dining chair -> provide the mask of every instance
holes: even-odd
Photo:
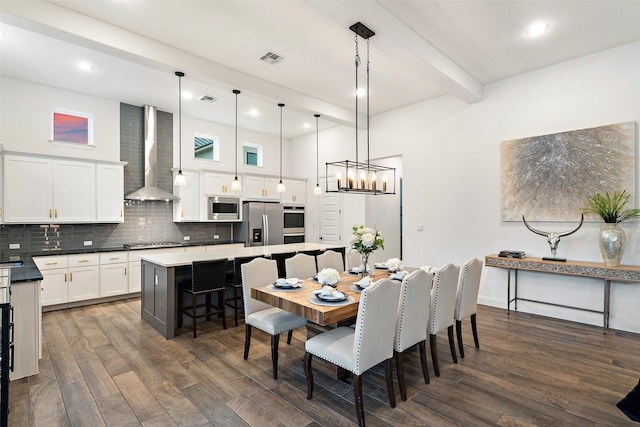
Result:
[[[316,272],[317,270],[317,256],[323,253],[324,253],[325,250],[323,249],[320,249],[316,250],[309,250],[301,251],[297,252],[300,253],[312,256],[316,265]]]
[[[339,252],[331,250],[326,250],[325,252],[317,256],[317,270],[320,271],[325,268],[332,268],[339,272],[345,271],[344,260],[343,256]]]
[[[231,274],[227,276],[226,286],[232,290],[233,294],[230,299],[226,299],[226,306],[231,307],[234,312],[234,318],[236,328],[239,322],[239,314],[243,307],[242,300],[242,282],[241,265],[261,256],[248,256],[244,257],[235,257],[233,261],[233,269]]]
[[[347,259],[348,261],[348,269],[352,269],[356,267],[360,267],[362,263],[362,256],[357,250],[353,249],[348,253]]]
[[[285,253],[271,254],[270,257],[271,259],[276,261],[277,265],[277,270],[278,278],[282,278],[286,277],[285,260],[292,257],[297,254],[294,252],[289,252]]]
[[[483,263],[480,259],[472,258],[462,267],[459,275],[457,291],[457,297],[454,317],[456,325],[456,331],[458,346],[461,358],[465,357],[464,352],[462,334],[462,319],[470,315],[473,336],[476,349],[480,347],[478,338],[476,321],[477,305],[478,296]]]
[[[457,283],[460,268],[452,264],[448,264],[435,272],[431,294],[431,301],[429,314],[428,331],[430,335],[430,347],[435,374],[438,378],[440,375],[437,353],[437,347],[436,334],[446,328],[448,332],[449,346],[454,363],[457,363],[457,358],[454,341],[453,334],[454,313],[457,293]]]
[[[288,331],[287,344],[291,344],[292,331],[306,325],[306,319],[291,313],[259,301],[251,297],[251,288],[270,284],[275,282],[278,278],[276,261],[263,258],[257,258],[241,265],[245,319],[245,336],[244,359],[248,359],[252,330],[253,326],[271,335],[271,347],[273,374],[273,378],[277,379],[279,334]]]
[[[304,368],[307,381],[307,399],[311,399],[314,387],[312,365],[312,357],[316,356],[349,371],[353,374],[353,387],[357,417],[360,426],[365,426],[362,389],[362,374],[380,362],[385,362],[385,373],[389,400],[391,408],[396,406],[393,384],[392,371],[393,345],[396,320],[394,316],[385,316],[380,314],[389,311],[389,307],[397,307],[400,293],[400,286],[389,279],[381,279],[362,291],[358,308],[355,329],[350,327],[339,327],[320,334],[308,339],[305,344]]]
[[[418,269],[407,275],[402,281],[397,316],[394,349],[394,353],[399,386],[402,400],[407,400],[403,360],[404,351],[418,343],[423,376],[426,384],[430,382],[427,366],[426,355],[426,349],[427,327],[429,314],[427,309],[429,306],[431,297],[430,292],[434,274]]]
[[[315,256],[299,253],[285,260],[285,269],[287,278],[309,278],[313,276],[317,273]]]
[[[207,261],[196,261],[192,262],[192,269],[191,280],[184,281],[179,283],[178,306],[179,313],[178,318],[178,327],[182,327],[182,319],[184,314],[192,318],[193,338],[196,338],[196,328],[197,318],[206,317],[209,321],[212,315],[217,315],[222,318],[223,325],[224,329],[227,329],[225,310],[225,286],[227,267],[227,258]],[[190,293],[192,302],[191,307],[184,307],[184,293]],[[204,294],[205,298],[204,304],[197,304],[197,297]],[[213,305],[212,300],[212,294],[218,294],[218,305]],[[204,308],[204,312],[198,314],[198,308]]]

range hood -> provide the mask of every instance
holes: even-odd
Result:
[[[142,201],[149,200],[180,200],[178,197],[157,187],[157,157],[158,153],[156,124],[157,108],[146,104],[144,107],[144,186],[141,188],[125,196],[125,200],[138,200]]]

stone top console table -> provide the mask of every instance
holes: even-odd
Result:
[[[597,313],[603,315],[603,325],[606,330],[609,326],[610,286],[611,281],[628,282],[635,282],[640,283],[640,266],[623,265],[616,267],[607,266],[602,263],[575,261],[562,262],[546,260],[539,258],[505,258],[495,254],[485,256],[485,265],[489,267],[495,267],[507,269],[507,306],[508,314],[512,301],[517,311],[517,301],[520,300]],[[599,311],[571,306],[522,298],[518,298],[518,288],[517,275],[519,269],[529,271],[604,279],[604,296],[603,311]],[[511,299],[511,271],[514,271],[514,297]]]

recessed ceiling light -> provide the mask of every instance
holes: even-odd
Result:
[[[94,69],[93,65],[87,62],[86,62],[83,61],[78,63],[78,67],[80,70],[88,72],[93,70]]]
[[[303,124],[303,128],[307,129],[311,127],[310,123],[306,122]]]
[[[356,91],[356,96],[361,97],[365,95],[366,93],[366,89],[364,88],[358,88]]]
[[[527,34],[531,37],[536,37],[540,36],[546,32],[548,30],[549,26],[547,23],[543,22],[535,22],[529,26],[527,30]]]
[[[185,99],[192,99],[193,97],[193,96],[192,92],[188,91],[183,91],[182,93],[182,97]]]
[[[260,116],[259,115],[259,111],[256,109],[253,109],[249,110],[248,114],[254,117]]]

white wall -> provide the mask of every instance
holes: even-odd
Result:
[[[448,96],[372,117],[371,124],[372,158],[402,155],[404,186],[404,258],[407,264],[441,266],[448,262],[460,264],[472,257],[483,257],[503,249],[520,249],[535,257],[548,256],[550,252],[545,239],[530,232],[520,223],[500,222],[500,143],[504,140],[630,121],[640,121],[640,42],[620,47],[545,68],[486,86],[484,100],[474,104],[467,104]],[[519,272],[520,296],[601,310],[603,302],[603,285],[601,280]],[[640,284],[613,283],[610,326],[640,333]],[[586,223],[579,232],[562,240],[557,255],[572,260],[602,261],[597,244],[598,224]],[[484,268],[479,302],[506,308],[506,273],[503,269]],[[321,132],[321,162],[354,157],[343,146],[354,147],[353,138],[344,128]],[[598,314],[521,302],[517,306],[521,310],[598,325],[602,325],[602,316]],[[622,264],[640,265],[640,221],[623,223],[629,242]],[[301,160],[316,146],[294,139],[292,149]],[[574,227],[574,222],[544,224],[545,229],[563,231]],[[308,162],[297,166],[300,172],[311,167]],[[424,224],[424,232],[416,231],[418,224]]]

